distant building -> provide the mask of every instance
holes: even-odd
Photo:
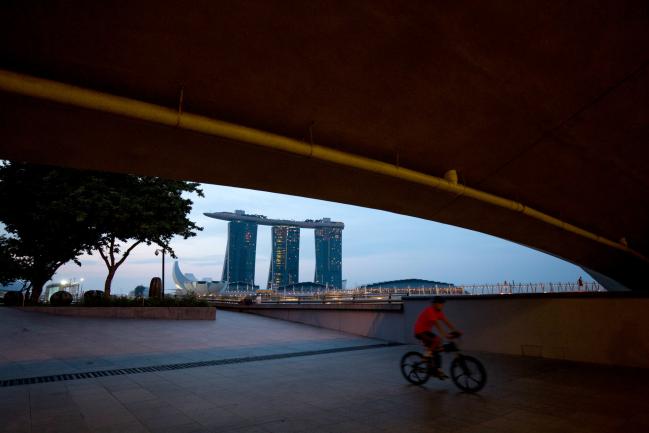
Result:
[[[299,230],[303,228],[315,230],[316,263],[315,282],[332,289],[342,289],[342,232],[344,224],[327,218],[301,221],[270,219],[262,215],[251,215],[237,209],[234,213],[226,212],[204,213],[207,217],[228,221],[228,240],[222,276],[222,280],[230,283],[230,287],[240,287],[253,284],[254,279],[256,238],[258,225],[273,226],[272,255],[267,288],[276,288],[298,282],[299,270]]]
[[[228,238],[222,276],[222,281],[235,282],[254,285],[257,230],[258,224],[253,221],[232,220],[228,224]],[[236,210],[235,215],[245,215],[244,211]]]
[[[24,290],[27,286],[29,282],[23,281],[16,281],[6,285],[0,284],[0,291],[6,292],[7,291],[20,291]]]
[[[293,284],[298,282],[299,274],[299,256],[300,228],[292,226],[272,226],[272,253],[267,287],[270,289],[275,289],[281,286]]]
[[[46,285],[42,291],[40,296],[39,301],[44,302],[49,302],[51,296],[55,293],[59,291],[65,291],[71,293],[74,299],[77,300],[82,297],[81,285],[83,278],[78,281],[73,280],[69,281],[63,280],[58,283],[54,283]]]
[[[373,284],[364,285],[358,288],[365,289],[399,289],[442,288],[448,288],[455,287],[454,284],[436,281],[417,279],[404,279],[400,280],[397,280],[373,283]]]
[[[212,295],[217,294],[224,290],[226,288],[227,284],[223,282],[214,282],[212,278],[208,277],[204,277],[202,280],[198,280],[192,273],[183,273],[180,268],[178,261],[175,261],[172,274],[175,285],[177,296],[191,292],[201,295],[208,294]]]
[[[276,290],[278,294],[297,292],[323,292],[327,289],[325,285],[315,283],[311,282],[302,282],[279,287]]]
[[[236,281],[232,281],[227,284],[225,290],[232,292],[233,291],[240,291],[247,292],[256,291],[260,289],[259,285],[255,285],[248,282]]]
[[[314,282],[338,289],[342,288],[342,228],[324,226],[315,229],[315,242],[316,264]],[[330,218],[325,218],[317,222],[330,222]]]
[[[11,283],[4,285],[0,284],[0,299],[4,298],[5,293],[9,291],[20,291],[24,290],[27,286],[29,282],[22,281],[19,281]]]

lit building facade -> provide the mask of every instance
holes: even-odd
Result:
[[[315,229],[316,263],[315,282],[331,289],[342,289],[342,232],[345,224],[326,218],[315,220],[309,219],[301,221],[268,218],[262,215],[250,215],[239,209],[235,213],[227,212],[204,213],[207,217],[228,221],[228,238],[223,270],[222,281],[228,282],[228,287],[251,287],[254,281],[255,269],[257,225],[272,226],[272,253],[267,287],[274,289],[297,284],[299,275],[300,229]]]
[[[272,253],[267,288],[274,289],[280,287],[297,283],[299,278],[299,253],[300,231],[299,227],[281,225],[272,227]]]
[[[228,238],[224,263],[222,277],[222,281],[233,282],[240,282],[248,284],[254,284],[255,270],[257,230],[258,226],[255,222],[247,221],[233,220],[228,223]],[[244,211],[235,211],[237,215],[245,215]]]
[[[330,288],[338,289],[342,288],[342,228],[336,227],[324,226],[315,229],[315,242],[316,264],[314,282],[325,285]],[[328,217],[318,221],[324,223],[331,222]]]

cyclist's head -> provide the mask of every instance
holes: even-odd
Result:
[[[445,304],[445,300],[443,297],[439,296],[435,296],[432,301],[433,307],[438,310],[441,310],[443,307],[444,302]]]

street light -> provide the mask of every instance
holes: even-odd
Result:
[[[162,293],[164,293],[165,287],[165,249],[163,248],[161,249],[156,249],[154,252],[157,257],[161,251],[162,255],[162,275],[161,279],[162,283]]]

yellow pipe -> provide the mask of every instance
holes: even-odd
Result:
[[[111,95],[66,84],[15,73],[0,69],[0,90],[118,115],[234,140],[316,159],[408,181],[444,191],[455,195],[467,197],[517,212],[577,235],[628,253],[649,263],[649,258],[630,248],[625,243],[613,241],[526,206],[521,203],[478,190],[441,178],[380,161],[266,132],[160,106],[127,98]]]

